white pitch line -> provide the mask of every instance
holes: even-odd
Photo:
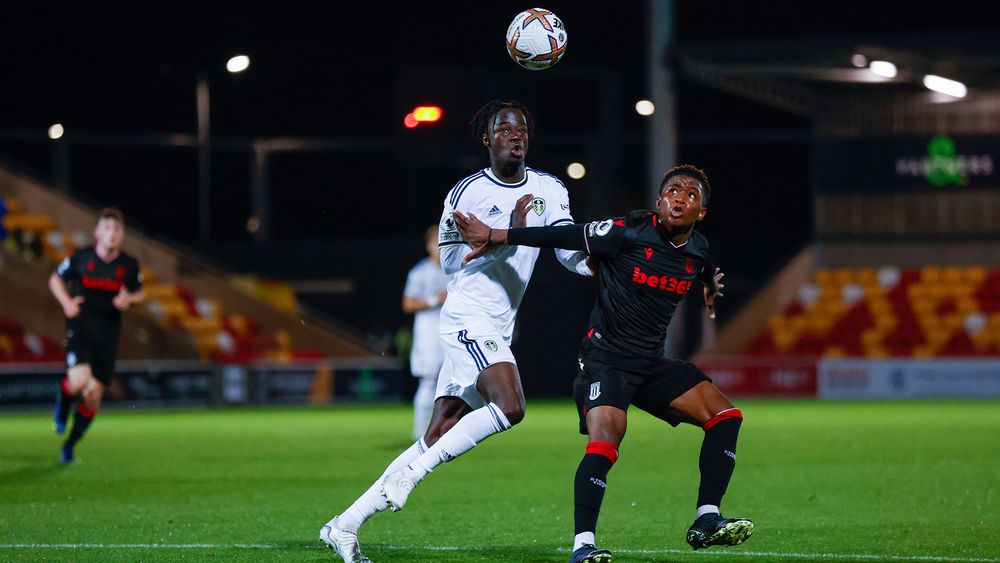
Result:
[[[805,559],[846,560],[925,561],[972,562],[978,563],[1000,562],[1000,558],[956,557],[921,555],[894,555],[860,554],[770,552],[735,550],[698,551],[673,549],[650,550],[636,549],[612,549],[612,553],[618,553],[642,555],[686,555],[696,557],[706,556],[759,557],[765,557]],[[470,547],[440,546],[404,546],[371,544],[370,549],[399,550],[455,551],[462,550],[476,550]],[[569,552],[569,548],[557,548],[556,551]]]
[[[958,557],[919,555],[895,555],[861,554],[776,552],[748,551],[710,551],[694,552],[686,550],[666,549],[659,550],[615,549],[617,553],[657,555],[687,555],[695,557],[708,556],[757,557],[768,557],[802,559],[850,560],[921,561],[947,561],[977,563],[982,562],[1000,562],[1000,558]],[[288,548],[286,546],[271,544],[212,544],[206,543],[174,544],[31,544],[0,544],[0,549],[237,549],[271,550]],[[370,544],[371,550],[409,551],[461,551],[465,550],[478,551],[474,546],[411,546]],[[569,552],[567,548],[559,548],[554,551]]]
[[[957,557],[920,555],[895,555],[861,554],[813,553],[803,553],[740,551],[706,551],[694,552],[686,550],[651,550],[619,549],[614,552],[637,554],[674,554],[700,556],[768,557],[805,559],[870,560],[897,561],[938,561],[961,562],[999,562],[999,558]]]
[[[226,548],[249,549],[278,549],[282,546],[267,544],[158,544],[151,544],[0,544],[0,549],[221,549]]]

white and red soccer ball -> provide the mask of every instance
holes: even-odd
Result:
[[[564,22],[552,12],[542,8],[533,8],[520,12],[511,22],[506,35],[506,44],[508,52],[513,60],[522,67],[531,70],[541,70],[549,68],[559,62],[565,52],[567,44],[567,34]]]

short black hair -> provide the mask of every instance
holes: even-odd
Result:
[[[665,173],[661,182],[659,190],[661,194],[664,187],[672,177],[681,175],[690,177],[698,181],[702,187],[702,206],[707,206],[711,192],[711,187],[705,172],[693,165],[687,164],[676,166],[670,169]]]
[[[534,122],[533,117],[525,105],[516,100],[503,101],[499,100],[491,100],[479,109],[472,118],[470,122],[472,138],[476,144],[481,146],[482,136],[487,133],[489,125],[495,118],[498,112],[506,108],[511,108],[519,110],[524,116],[528,131],[528,135],[529,141],[534,135]]]

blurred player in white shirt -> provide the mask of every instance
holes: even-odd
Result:
[[[449,276],[442,271],[438,241],[438,225],[433,225],[425,232],[425,242],[428,256],[420,261],[409,271],[403,293],[402,308],[405,313],[414,314],[413,337],[410,358],[410,371],[419,381],[414,398],[414,412],[413,439],[418,440],[425,434],[434,405],[437,377],[444,359],[441,341],[438,332],[441,305],[446,300]]]
[[[451,213],[457,211],[474,214],[492,228],[573,224],[566,188],[556,177],[525,167],[525,159],[534,128],[532,115],[518,102],[490,101],[472,119],[474,141],[488,151],[490,166],[461,180],[446,196],[439,229],[440,256],[445,273],[452,274],[439,325],[445,358],[437,383],[437,396],[430,424],[423,437],[397,457],[363,495],[321,529],[320,539],[338,552],[347,563],[362,563],[371,561],[361,553],[356,532],[372,515],[388,508],[401,510],[413,488],[441,463],[460,456],[493,434],[507,430],[524,419],[525,403],[516,361],[509,347],[516,314],[539,252],[538,248],[503,246],[463,265],[463,258],[472,250],[461,238]],[[592,276],[582,252],[555,250],[558,260],[572,272]]]

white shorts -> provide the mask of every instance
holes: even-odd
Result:
[[[478,325],[456,332],[440,334],[445,358],[437,382],[436,397],[451,396],[461,398],[474,409],[485,406],[486,402],[475,387],[480,373],[491,365],[502,362],[508,362],[516,365],[516,361],[509,347],[510,342],[494,327],[487,325]]]
[[[437,378],[443,362],[444,356],[441,347],[440,337],[437,335],[431,335],[435,338],[428,343],[423,341],[419,346],[414,346],[410,358],[410,369],[412,376],[420,378]]]

